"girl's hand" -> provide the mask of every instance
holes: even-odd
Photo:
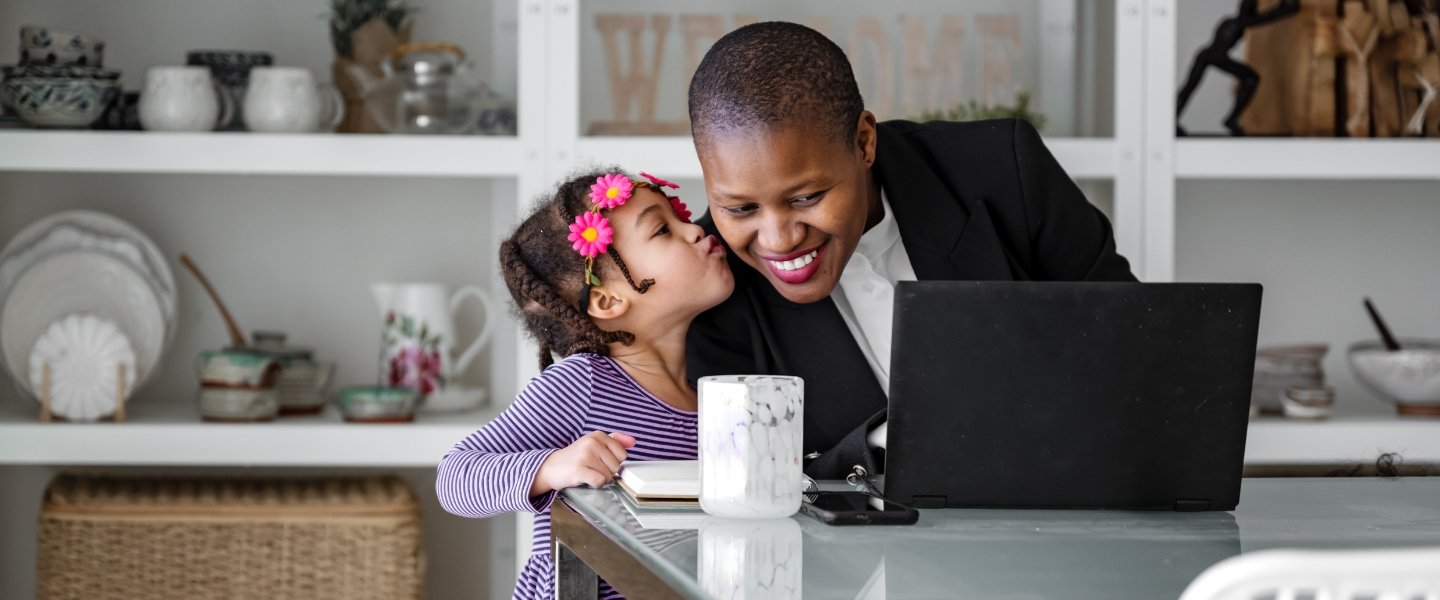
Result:
[[[582,485],[598,488],[613,480],[627,454],[627,450],[636,444],[635,438],[627,434],[617,432],[607,434],[601,431],[594,431],[580,438],[570,445],[551,454],[540,466],[530,491],[532,497],[555,490]]]

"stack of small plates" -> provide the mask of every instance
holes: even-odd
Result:
[[[112,216],[92,211],[71,211],[51,215],[23,229],[0,253],[0,362],[24,396],[40,399],[48,364],[51,411],[70,420],[95,420],[113,413],[118,398],[127,396],[146,382],[153,373],[174,333],[176,308],[175,281],[157,246],[136,228]]]

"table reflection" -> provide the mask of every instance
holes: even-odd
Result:
[[[1241,552],[1240,532],[1233,514],[1109,511],[973,510],[923,510],[918,523],[910,526],[830,526],[804,516],[777,520],[730,520],[698,515],[682,529],[644,528],[609,489],[572,495],[644,545],[655,558],[696,581],[703,592],[712,598],[790,598],[833,599],[895,600],[967,597],[1030,598],[1104,598],[1109,599],[1178,597],[1192,579],[1211,565]]]

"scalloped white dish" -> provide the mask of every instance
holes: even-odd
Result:
[[[166,321],[161,305],[148,281],[127,262],[110,254],[81,251],[53,255],[38,261],[16,279],[0,311],[0,361],[24,393],[35,400],[38,396],[28,377],[19,377],[19,373],[29,373],[29,354],[51,323],[74,313],[93,314],[114,324],[129,341],[135,356],[134,388],[142,386],[153,373],[163,351],[166,339]]]
[[[45,367],[49,367],[50,411],[71,421],[95,421],[116,412],[120,381],[119,367],[123,366],[128,374],[122,394],[127,398],[133,390],[136,358],[128,339],[115,323],[93,314],[71,314],[50,323],[35,344],[29,356],[29,380],[31,388],[42,396],[45,383]]]

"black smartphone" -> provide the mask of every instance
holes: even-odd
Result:
[[[801,511],[829,525],[903,525],[914,524],[918,518],[918,512],[914,509],[867,493],[855,491],[826,491],[806,494],[806,500],[801,505]]]

